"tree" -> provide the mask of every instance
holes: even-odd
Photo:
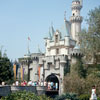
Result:
[[[70,75],[74,75],[73,74],[77,75],[81,78],[85,78],[86,76],[86,70],[84,68],[83,61],[82,63],[81,57],[76,57],[77,61],[76,59],[76,63],[72,64],[71,63],[70,70]]]
[[[75,93],[79,95],[84,93],[84,89],[85,83],[84,79],[80,78],[78,75],[74,74],[72,75],[66,75],[64,78],[64,92],[67,93]]]
[[[92,63],[97,64],[98,62],[99,60],[100,62],[100,5],[97,9],[96,7],[95,9],[90,11],[88,15],[89,15],[89,18],[86,20],[89,26],[87,30],[86,29],[82,30],[83,31],[79,33],[80,41],[80,46],[81,50],[85,56],[85,60],[90,61],[92,61]]]
[[[0,56],[0,83],[9,81],[10,80],[13,78],[13,67],[10,61],[7,57],[4,57]]]

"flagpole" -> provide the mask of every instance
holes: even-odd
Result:
[[[28,55],[29,53],[29,38],[28,40]]]
[[[30,54],[29,45],[29,41],[30,39],[28,35],[28,54]]]

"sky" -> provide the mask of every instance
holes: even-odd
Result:
[[[51,22],[52,23],[55,30],[60,28],[64,23],[64,13],[66,10],[66,19],[69,20],[71,15],[71,6],[72,0],[0,0],[0,48],[4,54],[5,50],[9,59],[14,60],[24,56],[27,52],[28,42],[28,37],[30,37],[29,45],[30,47],[30,52],[33,53],[37,53],[38,51],[38,45],[42,52],[45,52],[45,47],[44,36],[45,38],[48,34],[49,28],[51,26]],[[92,9],[99,6],[100,4],[100,0],[83,0],[83,7],[81,11],[81,17],[82,15],[84,20],[88,17],[88,12]],[[87,26],[86,22],[84,21],[83,21],[82,26],[82,28],[86,28]]]

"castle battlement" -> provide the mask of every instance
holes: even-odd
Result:
[[[73,9],[71,10],[76,9],[80,10],[82,7],[82,6],[83,5],[73,4],[71,8]]]
[[[71,16],[70,19],[71,22],[80,22],[81,23],[83,19],[83,17],[81,16]]]

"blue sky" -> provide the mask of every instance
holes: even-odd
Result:
[[[2,51],[3,53],[6,48],[7,52],[8,58],[13,59],[13,60],[24,56],[27,52],[27,41],[28,35],[31,39],[30,44],[30,49],[31,53],[38,52],[38,44],[43,53],[44,52],[45,52],[44,40],[43,38],[47,35],[52,22],[55,29],[55,30],[60,28],[63,25],[64,21],[64,11],[66,11],[66,17],[68,21],[71,15],[71,6],[72,0],[0,0],[0,47],[3,45]],[[83,0],[83,7],[81,13],[81,14],[85,20],[89,11],[90,10],[95,8],[93,7],[98,7],[100,4],[100,0]],[[85,22],[82,23],[82,28],[86,28],[87,26]]]

